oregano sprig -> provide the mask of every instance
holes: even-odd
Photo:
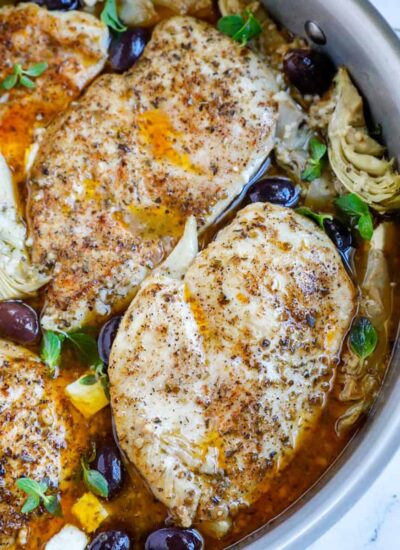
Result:
[[[28,495],[22,507],[21,512],[25,514],[32,512],[42,503],[45,509],[54,516],[62,516],[61,504],[57,495],[45,495],[48,489],[48,485],[45,481],[39,482],[26,477],[21,477],[16,482],[17,487]]]
[[[372,239],[374,229],[373,224],[373,220],[371,212],[367,203],[362,200],[356,193],[349,193],[338,198],[333,202],[338,209],[346,218],[355,223],[358,231],[362,239],[368,241]]]
[[[19,86],[23,86],[32,89],[36,87],[35,82],[31,79],[41,76],[48,67],[48,64],[45,62],[41,62],[33,65],[27,69],[24,69],[20,63],[14,64],[13,68],[12,73],[5,77],[1,83],[1,87],[6,90],[9,90],[13,88]]]
[[[220,18],[217,24],[218,30],[229,37],[243,45],[245,45],[253,38],[257,36],[262,32],[262,25],[250,10],[246,10],[241,14],[230,15]]]
[[[316,138],[312,138],[310,141],[309,146],[310,157],[305,168],[301,174],[302,180],[311,182],[321,176],[322,168],[325,156],[327,152],[327,148],[325,144]]]
[[[349,341],[351,350],[363,361],[375,351],[378,341],[378,336],[376,330],[369,319],[365,317],[359,317],[354,323],[350,332]]]
[[[93,448],[90,457],[84,457],[81,459],[81,463],[83,480],[87,488],[94,494],[103,498],[107,498],[109,494],[109,490],[108,483],[105,477],[97,470],[90,468],[90,463],[94,461],[96,454],[96,450],[94,446]]]

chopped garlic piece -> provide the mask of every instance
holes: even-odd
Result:
[[[82,531],[73,525],[67,524],[55,535],[49,540],[45,547],[45,550],[65,550],[66,548],[69,550],[85,550],[88,543],[88,538],[86,534]]]
[[[96,530],[99,526],[108,516],[108,512],[97,497],[90,493],[86,493],[72,506],[72,512],[80,522],[85,531],[90,533]]]
[[[110,403],[105,393],[103,387],[100,381],[98,379],[93,385],[85,385],[81,383],[82,377],[65,387],[65,392],[75,407],[88,419]]]

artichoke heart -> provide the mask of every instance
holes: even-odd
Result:
[[[328,127],[329,147],[328,147],[330,163],[337,177],[348,190],[357,194],[362,198],[373,208],[379,211],[385,211],[400,207],[400,174],[393,168],[394,160],[388,160],[385,156],[385,148],[368,135],[363,109],[363,100],[352,82],[346,69],[342,67],[339,70],[335,80],[335,101],[336,105]]]
[[[25,248],[26,230],[23,220],[19,213],[18,204],[11,173],[4,158],[0,154],[0,187],[2,191],[0,202],[0,300],[31,297],[36,290],[48,282],[49,278],[44,275],[41,271],[31,265]]]

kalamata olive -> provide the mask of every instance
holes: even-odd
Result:
[[[116,71],[124,71],[128,69],[138,60],[142,53],[150,35],[146,29],[138,28],[132,28],[114,37],[111,43],[109,51],[109,62],[112,69]]]
[[[257,182],[250,187],[247,193],[247,202],[268,202],[279,205],[289,207],[294,207],[298,202],[300,193],[294,184],[290,179],[282,177],[267,177]]]
[[[303,94],[323,94],[329,87],[335,73],[335,67],[329,58],[325,55],[314,50],[308,49],[295,49],[289,51],[284,58],[284,72],[291,83]]]
[[[348,228],[337,219],[330,219],[326,218],[323,222],[324,228],[326,233],[334,243],[339,250],[343,252],[349,248],[354,246],[353,236],[349,228]]]
[[[170,527],[172,528],[164,528],[150,534],[145,543],[145,550],[202,550],[204,546],[204,542],[202,537],[199,532],[194,529],[181,529]]]
[[[49,10],[55,10],[66,11],[75,10],[79,9],[80,5],[79,0],[33,0],[37,5],[46,7]]]
[[[98,534],[95,538],[89,545],[86,550],[130,550],[130,540],[128,535],[122,531],[118,531],[110,530]]]
[[[105,446],[97,450],[96,456],[93,467],[103,475],[108,482],[109,498],[112,498],[118,494],[122,488],[125,477],[125,471],[119,452],[115,447],[109,446]]]
[[[36,340],[39,334],[39,323],[37,314],[33,308],[21,301],[11,300],[0,302],[0,336],[22,344],[30,343]]]
[[[122,316],[114,316],[105,323],[101,329],[98,338],[98,349],[100,357],[104,364],[108,367],[109,358],[111,350],[112,345],[116,335]]]

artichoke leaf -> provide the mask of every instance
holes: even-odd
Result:
[[[328,150],[331,167],[340,181],[349,191],[357,194],[373,208],[379,211],[385,211],[400,207],[400,175],[394,168],[394,161],[385,158],[385,149],[368,134],[363,109],[363,102],[362,98],[353,84],[346,69],[342,66],[336,75],[334,92],[335,108],[328,126],[328,133],[329,143]]]
[[[4,158],[0,154],[0,185],[2,192],[0,203],[0,300],[24,298],[34,295],[37,290],[49,281],[48,277],[35,267],[31,265],[25,246],[26,236],[26,228],[19,211],[18,201],[11,173]]]

